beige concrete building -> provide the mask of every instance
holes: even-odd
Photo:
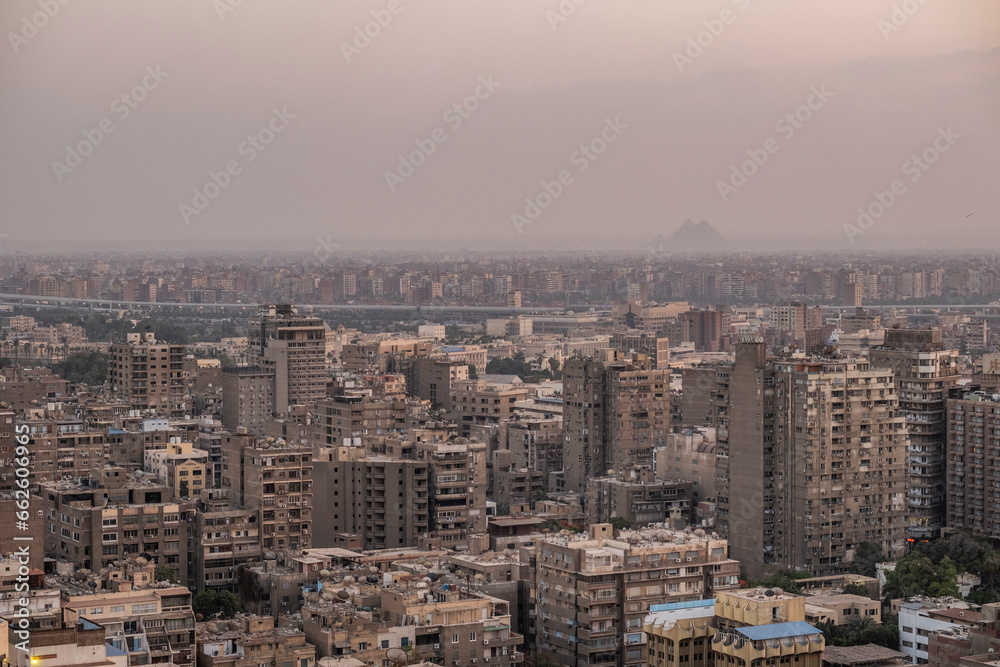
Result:
[[[872,618],[874,623],[879,626],[882,622],[881,614],[882,608],[881,601],[864,596],[848,594],[822,594],[806,596],[805,620],[810,623],[815,624],[830,622],[840,626],[848,626],[857,622],[861,618]]]
[[[663,443],[654,450],[654,470],[658,478],[683,480],[691,483],[691,503],[694,507],[698,502],[716,498],[716,490],[715,479],[717,463],[716,448],[716,432],[714,428],[702,427],[668,434]]]
[[[643,622],[653,606],[670,602],[696,601],[715,593],[737,588],[739,584],[739,563],[729,558],[726,540],[697,534],[656,529],[641,531],[623,531],[618,538],[613,538],[611,524],[591,525],[589,535],[582,538],[548,537],[536,542],[533,559],[522,552],[522,562],[531,562],[535,570],[535,613],[537,650],[551,652],[568,667],[598,666],[617,667],[646,665],[648,660]]]
[[[190,373],[185,366],[185,347],[157,341],[154,332],[141,333],[129,333],[125,342],[111,344],[108,351],[108,386],[112,395],[127,401],[136,409],[153,411],[162,416],[183,417],[191,412],[188,388]]]
[[[769,563],[798,568],[820,575],[844,572],[854,558],[854,551],[862,542],[877,542],[891,559],[905,554],[907,531],[907,432],[891,370],[872,368],[866,359],[809,359],[767,360],[762,340],[744,340],[737,346],[736,361],[729,383],[729,400],[718,408],[725,411],[725,445],[721,447],[718,507],[720,529],[729,536],[732,552],[752,576],[758,576]]]
[[[822,632],[805,621],[805,600],[800,596],[787,594],[778,589],[748,589],[722,592],[713,600],[702,600],[689,605],[680,604],[660,606],[646,618],[643,627],[648,637],[649,667],[668,667],[679,664],[701,667],[726,664],[756,667],[767,665],[792,664],[808,667],[821,667],[825,642]]]
[[[326,326],[321,318],[306,314],[300,314],[295,306],[285,305],[260,306],[258,316],[250,320],[249,328],[250,365],[255,365],[274,373],[274,411],[281,413],[287,412],[289,405],[311,405],[326,396]]]
[[[633,527],[638,528],[654,523],[668,522],[672,526],[683,527],[690,523],[692,504],[692,484],[686,481],[657,479],[653,471],[648,468],[624,472],[618,477],[601,476],[588,480],[584,496],[584,503],[590,524],[610,522],[615,517],[623,518]]]
[[[343,445],[345,441],[372,436],[380,436],[404,430],[407,426],[408,405],[405,401],[393,400],[374,400],[367,396],[358,394],[347,394],[324,399],[317,404],[313,442],[316,447],[327,447]]]
[[[526,400],[529,394],[528,389],[514,384],[497,384],[482,380],[453,381],[451,401],[452,407],[451,416],[458,423],[461,435],[468,436],[473,425],[495,424],[504,419],[509,419],[513,412],[516,402]]]
[[[316,648],[308,643],[304,632],[288,627],[276,627],[274,618],[266,616],[242,616],[234,621],[240,628],[233,630],[228,628],[229,624],[201,623],[197,629],[197,667],[258,667],[262,665],[285,667],[314,667],[316,663]]]
[[[1000,399],[992,390],[986,391],[975,385],[952,389],[947,402],[947,524],[949,528],[967,531],[985,537],[1000,537],[1000,492],[993,481],[1000,471]]]
[[[222,379],[223,404],[222,411],[222,421],[226,429],[233,431],[241,427],[246,428],[248,433],[258,436],[264,435],[265,427],[275,410],[275,372],[258,366],[241,366],[224,368]]]
[[[906,417],[909,436],[909,528],[911,537],[918,539],[937,538],[945,525],[946,511],[946,401],[949,390],[957,384],[960,378],[958,350],[944,348],[939,329],[887,329],[883,345],[871,348],[868,355],[873,367],[892,369],[899,398],[899,412]]]
[[[259,529],[263,550],[296,551],[309,548],[312,543],[312,504],[313,480],[312,447],[289,444],[269,437],[261,440],[245,435],[225,434],[222,438],[222,488],[228,491],[234,505],[240,508],[255,509],[259,512]]]
[[[146,450],[145,455],[145,470],[155,475],[159,482],[172,490],[174,498],[193,499],[197,498],[202,490],[212,485],[208,475],[209,467],[209,452],[195,448],[192,442],[169,442],[164,449]]]
[[[627,360],[609,350],[601,360],[576,358],[567,361],[564,368],[564,443],[563,456],[566,491],[582,492],[589,478],[608,474],[608,470],[622,471],[635,465],[650,467],[653,463],[653,449],[670,431],[669,379],[667,371],[647,368],[647,359]]]

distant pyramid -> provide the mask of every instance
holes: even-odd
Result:
[[[729,243],[712,225],[703,220],[697,223],[688,218],[673,234],[662,243],[662,252],[708,252],[727,248]]]

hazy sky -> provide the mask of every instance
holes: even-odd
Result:
[[[34,0],[0,2],[0,185],[3,194],[0,251],[116,239],[152,249],[162,240],[286,239],[309,253],[318,235],[350,247],[388,237],[414,244],[420,236],[456,246],[552,247],[610,235],[619,247],[641,247],[658,234],[667,235],[687,218],[706,219],[731,240],[872,247],[903,242],[997,244],[1000,216],[1000,3],[995,0],[456,0]],[[884,214],[857,228],[859,207]]]

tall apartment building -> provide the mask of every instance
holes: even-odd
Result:
[[[653,447],[670,432],[669,371],[649,369],[641,355],[638,361],[626,361],[611,351],[603,359],[570,358],[564,365],[564,447],[563,456],[566,487],[569,491],[582,492],[589,478],[606,474],[608,470],[621,471],[634,465],[653,466]]]
[[[198,589],[222,589],[233,590],[237,582],[237,571],[241,565],[253,563],[260,560],[262,555],[259,518],[257,509],[234,509],[228,506],[228,501],[219,490],[204,495],[198,506],[195,522],[196,547],[194,554],[194,582]],[[214,494],[220,495],[218,499],[212,498]]]
[[[658,334],[636,331],[625,331],[613,334],[609,342],[609,347],[625,354],[645,354],[649,359],[650,368],[661,369],[669,368],[669,337]]]
[[[321,318],[299,313],[297,307],[290,305],[260,306],[258,316],[250,320],[248,337],[251,363],[274,373],[274,410],[281,413],[288,412],[288,405],[311,405],[326,396],[326,374],[325,370],[326,328]]]
[[[441,540],[443,546],[450,547],[467,543],[471,535],[484,534],[487,528],[486,505],[487,476],[486,471],[486,444],[460,438],[445,442],[416,441],[414,448],[414,455],[417,461],[427,463],[430,506],[430,528]]]
[[[194,514],[194,503],[169,500],[173,493],[169,488],[148,482],[133,481],[119,488],[95,488],[90,479],[79,482],[48,482],[40,484],[41,508],[49,522],[45,537],[45,551],[56,557],[70,561],[80,568],[95,570],[112,566],[114,562],[132,556],[144,555],[158,565],[169,567],[180,583],[187,585],[191,572],[189,520]]]
[[[663,530],[623,531],[617,539],[613,538],[611,524],[593,524],[588,536],[578,539],[570,537],[547,537],[535,543],[534,554],[536,601],[536,650],[551,652],[568,667],[639,667],[647,664],[648,657],[642,622],[656,604],[701,600],[714,592],[739,588],[739,562],[729,559],[726,540],[705,536],[703,532],[688,533]]]
[[[616,516],[627,520],[631,526],[638,528],[650,524],[679,520],[681,527],[690,521],[692,506],[692,483],[686,481],[656,479],[652,469],[642,469],[630,472],[629,477],[595,477],[588,482],[584,497],[584,503],[590,524],[609,522]]]
[[[264,550],[297,551],[309,548],[312,544],[312,506],[313,480],[312,447],[290,444],[270,437],[262,440],[239,434],[227,434],[222,436],[222,488],[228,491],[234,507],[258,510],[261,543]]]
[[[909,528],[911,537],[918,539],[937,538],[945,524],[946,506],[946,402],[949,390],[957,384],[960,377],[957,350],[944,348],[940,330],[887,329],[883,345],[871,348],[868,355],[873,367],[888,368],[893,371],[899,398],[899,410],[906,418],[910,438],[909,453]]]
[[[420,357],[415,360],[416,384],[416,395],[421,398],[430,401],[432,405],[439,405],[446,411],[450,411],[452,407],[452,385],[457,381],[469,379],[469,366],[464,362],[434,357]]]
[[[257,366],[238,366],[223,369],[222,382],[223,403],[222,414],[222,422],[226,429],[233,431],[240,427],[246,428],[249,433],[256,436],[264,436],[265,426],[275,411],[275,371]]]
[[[171,417],[183,417],[191,412],[188,388],[190,371],[185,370],[185,346],[157,341],[153,332],[127,334],[126,341],[110,345],[108,353],[108,385],[113,396],[128,401],[134,409],[154,411],[158,414]]]
[[[769,562],[821,574],[843,572],[853,559],[854,551],[863,541],[879,543],[890,560],[904,554],[907,532],[907,433],[891,370],[872,368],[867,360],[767,359],[763,340],[746,340],[737,345],[736,360],[728,385],[728,403],[718,408],[726,412],[725,440],[719,437],[720,478],[717,482],[720,526],[727,531],[733,556],[743,563],[751,576],[758,576]]]
[[[511,465],[516,468],[524,468],[542,473],[544,481],[547,487],[549,473],[563,470],[563,431],[561,418],[514,418],[500,422],[499,437],[499,448],[511,451]]]
[[[427,462],[393,456],[375,455],[355,447],[323,447],[313,462],[316,485],[313,500],[313,508],[325,518],[315,526],[314,547],[338,547],[348,535],[358,536],[365,550],[414,547],[421,536],[431,532],[428,466]]]
[[[949,529],[964,530],[985,537],[1000,537],[1000,492],[993,481],[1000,476],[1000,399],[993,389],[985,391],[978,385],[952,388],[947,403],[947,525]]]

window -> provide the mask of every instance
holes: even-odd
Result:
[[[476,633],[474,632],[470,632],[470,635],[469,640],[472,641],[476,641]]]
[[[458,643],[459,641],[459,637],[457,634],[453,634],[452,637],[452,643]]]

